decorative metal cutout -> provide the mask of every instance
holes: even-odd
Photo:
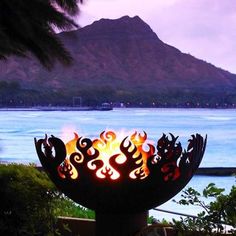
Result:
[[[157,142],[156,146],[147,142],[147,133],[141,134],[136,133],[121,139],[117,134],[111,131],[104,132],[100,133],[100,138],[92,140],[88,138],[80,137],[76,134],[73,140],[65,145],[62,140],[53,136],[49,138],[46,135],[45,139],[35,140],[36,150],[42,165],[56,186],[69,197],[76,202],[97,212],[114,213],[121,213],[125,211],[132,213],[144,211],[164,203],[178,193],[189,181],[198,167],[202,159],[205,149],[207,139],[198,134],[191,136],[188,145],[187,150],[183,150],[181,145],[172,133],[168,136],[164,134]]]

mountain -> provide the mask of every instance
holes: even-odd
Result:
[[[21,104],[47,104],[61,105],[71,104],[73,96],[81,97],[84,105],[94,105],[105,101],[114,102],[124,102],[130,105],[157,106],[231,106],[236,105],[236,75],[196,58],[162,42],[147,24],[137,16],[132,18],[125,16],[116,20],[102,19],[76,31],[59,33],[59,37],[71,53],[74,59],[73,65],[65,68],[57,64],[52,71],[47,71],[33,58],[26,59],[11,57],[6,61],[0,61],[0,92],[2,105]]]

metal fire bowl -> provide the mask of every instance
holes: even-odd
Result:
[[[203,138],[200,134],[192,135],[188,142],[188,146],[186,150],[182,150],[181,144],[176,142],[177,138],[170,134],[170,138],[164,134],[158,141],[156,147],[157,152],[152,156],[147,159],[146,165],[149,171],[149,175],[141,179],[138,173],[136,178],[132,180],[129,176],[130,171],[135,163],[129,157],[124,164],[119,164],[114,161],[115,157],[111,158],[110,163],[114,169],[119,170],[120,176],[117,180],[110,180],[108,170],[107,177],[102,179],[97,177],[95,171],[88,168],[88,162],[97,154],[97,150],[92,154],[88,155],[88,149],[92,147],[92,140],[85,138],[79,138],[76,144],[77,151],[71,154],[68,159],[65,145],[59,138],[53,137],[43,139],[35,140],[36,150],[43,167],[51,179],[62,192],[77,203],[101,213],[135,213],[142,212],[162,204],[174,196],[185,187],[197,169],[202,159],[205,149],[207,137]],[[99,169],[102,165],[102,161],[96,161],[95,167]],[[129,155],[128,149],[121,148],[124,154]],[[83,162],[78,160],[84,155]]]

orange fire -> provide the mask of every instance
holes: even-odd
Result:
[[[99,151],[100,155],[94,161],[98,160],[102,160],[104,164],[96,173],[97,177],[102,178],[106,178],[105,172],[106,173],[107,171],[110,176],[110,178],[114,180],[119,178],[120,176],[119,172],[114,169],[110,164],[109,161],[112,156],[116,156],[115,161],[116,159],[116,162],[121,164],[125,162],[126,161],[126,157],[121,153],[120,148],[120,140],[117,138],[115,133],[111,131],[105,132],[104,130],[100,135],[100,139],[97,139],[93,140],[93,147]],[[92,165],[93,161],[89,163],[89,168],[93,169]]]
[[[88,161],[87,167],[91,170],[96,170],[96,176],[101,179],[110,178],[111,180],[115,180],[119,178],[121,174],[117,168],[118,165],[121,169],[123,167],[121,166],[126,164],[128,158],[132,158],[134,168],[129,174],[129,178],[136,179],[138,174],[142,179],[148,176],[149,172],[147,165],[147,159],[154,155],[155,149],[153,145],[147,142],[147,134],[145,133],[142,135],[135,132],[131,135],[124,135],[123,131],[118,134],[112,131],[104,131],[100,134],[100,138],[92,140],[92,148],[88,149],[88,154],[92,154],[96,149],[99,154],[95,159]],[[66,144],[67,160],[64,165],[67,169],[69,164],[74,172],[76,170],[69,161],[69,157],[72,153],[77,152],[76,144],[79,138],[78,134],[74,133],[75,137]],[[102,161],[103,165],[97,169],[94,163],[99,160]],[[79,173],[71,175],[74,177],[79,175]],[[84,160],[80,159],[80,163]]]
[[[66,150],[67,156],[69,156],[74,152],[76,151],[76,143],[79,137],[77,133],[74,133],[74,138],[68,142],[66,144]]]
[[[137,148],[138,149],[136,154],[139,155],[140,152],[142,155],[142,159],[143,163],[142,167],[145,173],[145,178],[149,173],[149,171],[146,165],[147,161],[148,158],[154,155],[155,149],[155,148],[152,144],[148,143],[149,150],[147,151],[144,150],[144,146],[147,139],[147,135],[144,131],[144,136],[141,136],[141,134],[137,134],[137,132],[136,132],[132,135],[131,136],[131,140]]]

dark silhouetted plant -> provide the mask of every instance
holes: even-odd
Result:
[[[56,228],[57,216],[65,216],[85,218],[94,218],[95,216],[94,212],[76,204],[59,192],[45,173],[36,169],[33,165],[28,166],[15,164],[11,164],[7,165],[0,165],[0,194],[1,198],[0,205],[0,235],[21,236],[25,236],[42,235],[46,236],[53,235],[60,235],[60,231]]]
[[[178,204],[183,205],[189,205],[201,207],[202,211],[197,214],[197,218],[189,217],[184,218],[182,217],[178,220],[173,220],[174,225],[179,231],[179,235],[199,235],[199,231],[203,235],[219,235],[223,233],[225,224],[232,227],[231,232],[234,235],[236,235],[236,187],[233,185],[229,194],[224,194],[225,189],[216,187],[216,184],[211,183],[203,190],[202,195],[197,191],[191,187],[183,191],[183,194],[181,195],[182,199],[178,201],[173,200]],[[208,201],[205,200],[208,199]]]
[[[5,59],[11,55],[16,55],[25,57],[29,55],[28,52],[32,53],[45,67],[50,68],[58,61],[67,66],[72,60],[69,52],[64,47],[56,35],[56,31],[70,30],[78,26],[72,18],[79,12],[78,4],[83,2],[83,0],[26,0],[22,1],[16,0],[0,0],[0,59]]]
[[[0,205],[0,235],[47,235],[53,232],[53,229],[56,219],[53,212],[54,206],[54,200],[57,194],[54,186],[52,183],[44,173],[37,170],[32,166],[28,166],[11,164],[9,165],[0,165],[0,194],[1,198]]]

